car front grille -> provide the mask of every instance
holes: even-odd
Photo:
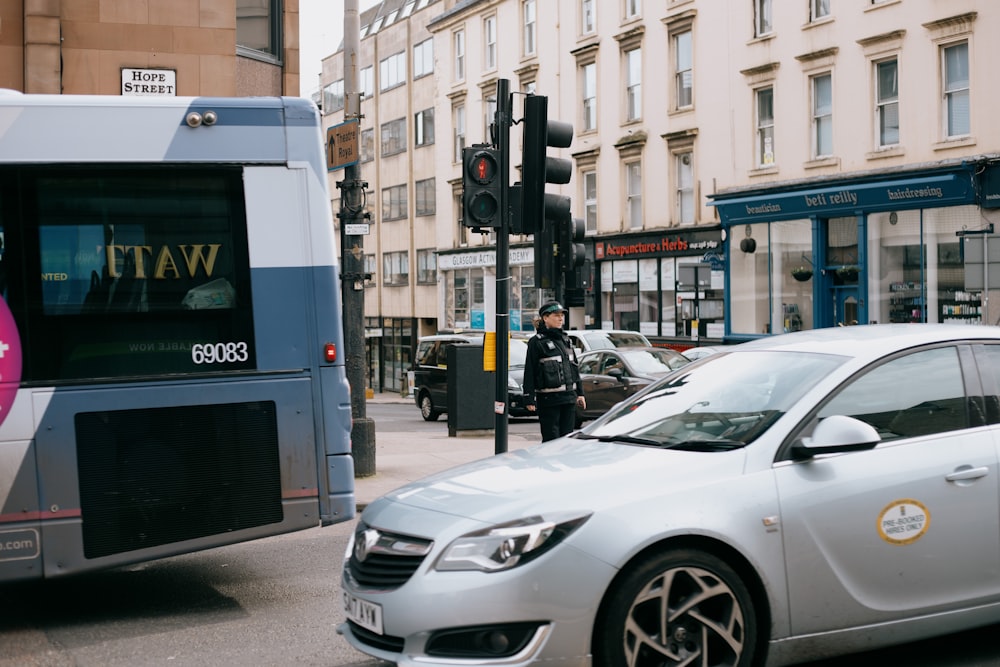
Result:
[[[370,527],[359,521],[355,531],[352,551],[346,567],[348,576],[359,588],[375,591],[386,591],[393,590],[405,584],[415,572],[431,549],[432,541],[405,535],[381,531]]]

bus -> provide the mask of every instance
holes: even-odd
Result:
[[[321,125],[315,104],[299,97],[211,98],[39,95],[2,91],[0,95],[0,554],[0,582],[55,577],[145,561],[350,520],[355,512],[350,393],[345,367],[339,275]]]

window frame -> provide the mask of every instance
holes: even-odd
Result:
[[[971,67],[969,59],[970,53],[969,42],[967,39],[940,45],[941,69],[942,119],[942,132],[945,139],[965,138],[971,135]],[[965,76],[964,85],[952,85],[949,81],[948,54],[958,48],[964,49],[964,64]],[[957,110],[953,115],[953,104],[956,94],[963,94],[966,98],[964,115],[965,131],[953,131],[954,120],[958,114]]]
[[[453,76],[454,81],[459,82],[465,80],[465,33],[464,29],[457,29],[452,34]]]
[[[417,148],[435,144],[435,136],[434,115],[435,107],[432,106],[425,109],[418,111],[414,114],[414,146]]]
[[[626,160],[624,164],[625,180],[626,206],[628,224],[630,230],[643,229],[643,192],[642,163],[641,159]]]
[[[754,37],[758,38],[772,35],[774,33],[772,0],[754,0]]]
[[[833,103],[834,95],[832,85],[832,73],[830,70],[810,76],[811,112],[811,156],[815,160],[832,157],[834,153],[833,144]],[[819,84],[824,80],[829,82],[829,99],[825,107],[820,107],[823,102],[820,98]],[[823,146],[823,142],[827,139],[828,134],[829,147]]]
[[[492,71],[496,69],[498,64],[497,41],[497,14],[491,14],[483,18],[483,67],[484,71]]]
[[[886,148],[899,145],[900,141],[898,80],[899,81],[898,58],[894,56],[873,62],[873,69],[875,88],[875,139],[877,148]],[[891,63],[895,67],[894,78],[895,94],[883,95],[883,68]],[[896,122],[895,127],[895,141],[891,140],[890,130],[886,128],[887,117],[890,113],[890,109],[894,110]]]
[[[642,46],[638,45],[624,51],[624,66],[625,74],[624,78],[625,88],[624,102],[625,106],[625,122],[632,122],[641,121],[643,117],[642,110]],[[637,75],[638,81],[633,80],[633,75]]]
[[[413,46],[413,60],[412,67],[413,71],[412,76],[414,80],[434,73],[434,62],[433,47],[434,43],[433,36]]]
[[[407,197],[407,188],[406,183],[382,188],[382,211],[381,220],[384,222],[406,219],[408,206]]]
[[[406,152],[407,147],[406,126],[406,118],[398,118],[383,123],[380,128],[380,156],[387,157]]]
[[[436,214],[436,177],[418,180],[414,181],[415,193],[415,211],[414,215],[418,217],[431,216]]]
[[[536,55],[537,51],[537,5],[536,0],[522,0],[521,10],[522,28],[522,57],[530,57]]]
[[[582,98],[581,103],[581,132],[597,131],[597,71],[596,62],[592,61],[581,65],[580,69]]]
[[[754,90],[755,108],[756,144],[755,148],[756,164],[757,168],[765,168],[773,166],[776,162],[775,141],[774,98],[774,85],[766,85]],[[770,99],[770,118],[765,118],[762,113],[762,96],[766,91]],[[768,160],[768,152],[765,147],[770,140],[770,160]]]
[[[673,33],[671,37],[675,84],[673,92],[673,110],[688,110],[694,107],[693,79],[694,75],[693,68],[693,32],[691,28]],[[682,54],[682,41],[685,35],[687,37],[686,68]],[[685,87],[685,77],[688,81]],[[686,89],[686,98],[683,94]]]

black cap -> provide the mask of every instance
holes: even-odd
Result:
[[[541,317],[555,312],[566,312],[566,309],[557,301],[549,301],[542,305],[538,312]]]

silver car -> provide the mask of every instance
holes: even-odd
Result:
[[[360,517],[344,563],[342,586],[347,621],[337,629],[358,650],[404,667],[436,665],[577,666],[783,665],[899,643],[1000,621],[1000,474],[1000,327],[902,324],[833,328],[775,336],[731,347],[665,377],[571,436],[474,462],[405,486],[371,503]]]

